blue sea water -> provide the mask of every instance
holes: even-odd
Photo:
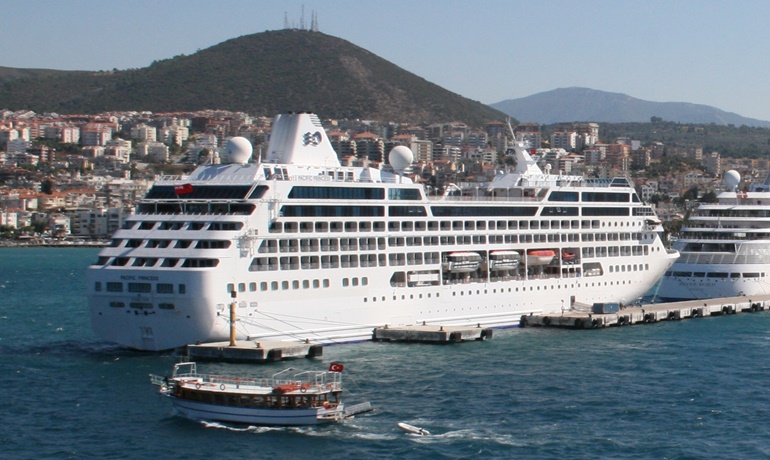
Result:
[[[766,386],[770,376],[770,311],[600,330],[496,329],[493,340],[444,346],[410,344],[360,343],[325,347],[323,358],[262,365],[211,364],[207,370],[265,376],[289,366],[306,369],[325,369],[332,360],[345,363],[344,380],[349,403],[369,399],[377,411],[337,424],[311,428],[232,427],[192,422],[174,416],[169,403],[158,396],[147,374],[167,374],[178,357],[168,354],[134,352],[97,340],[91,331],[85,297],[84,270],[97,255],[95,249],[51,249],[17,248],[0,250],[0,365],[3,387],[0,396],[0,458],[59,459],[188,458],[194,459],[333,458],[463,459],[470,458],[578,459],[754,459],[770,457],[770,394]],[[433,435],[418,438],[395,427],[400,420],[428,429]]]

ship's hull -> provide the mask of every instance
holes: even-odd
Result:
[[[721,264],[707,265],[675,263],[661,280],[660,285],[654,293],[655,301],[666,302],[672,302],[689,300],[734,297],[743,296],[747,297],[770,294],[770,277],[759,275],[770,274],[770,265],[766,264]]]
[[[575,299],[582,303],[607,302],[632,302],[645,295],[674,259],[674,255],[667,258],[646,260],[650,268],[638,276],[619,273],[596,276],[547,278],[542,275],[527,277],[495,277],[495,281],[469,283],[460,278],[450,284],[419,286],[391,286],[389,282],[391,271],[384,269],[339,269],[308,274],[330,280],[326,289],[324,284],[289,294],[285,291],[249,292],[239,293],[236,301],[237,339],[308,340],[319,343],[337,343],[371,339],[372,328],[378,326],[419,324],[423,322],[451,325],[483,325],[491,327],[509,327],[518,325],[523,314],[557,313],[569,309]],[[177,297],[174,310],[132,308],[132,301],[120,309],[109,306],[125,298],[119,294],[91,295],[92,324],[97,336],[133,348],[147,350],[163,350],[195,343],[228,340],[230,332],[230,301],[220,289],[234,274],[216,270],[192,273],[186,280],[173,272],[157,274],[158,281],[179,284],[184,282],[194,290],[191,295]],[[102,275],[113,279],[130,276],[118,274],[110,270],[93,270],[90,275],[91,285]],[[359,279],[359,285],[340,288],[343,279]],[[146,303],[158,302],[158,296],[137,296]],[[639,260],[628,259],[626,265],[638,264]],[[280,287],[285,281],[275,281]],[[361,285],[364,277],[367,285]]]

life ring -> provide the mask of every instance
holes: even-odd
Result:
[[[307,387],[306,385],[302,385],[300,389],[301,393],[306,393],[307,391]]]
[[[201,388],[201,384],[200,383],[196,383],[195,386],[196,389],[200,389]]]
[[[220,390],[225,390],[226,388],[225,384],[223,383],[221,384],[220,385]]]

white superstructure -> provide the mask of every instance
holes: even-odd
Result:
[[[680,250],[681,256],[662,279],[655,297],[662,301],[669,301],[762,295],[770,294],[770,174],[762,184],[753,184],[748,191],[741,191],[737,186],[740,182],[740,175],[732,170],[725,173],[724,179],[727,191],[718,194],[718,203],[701,204],[683,225],[680,235],[673,248]]]
[[[427,196],[422,186],[399,174],[411,163],[409,148],[397,147],[389,157],[396,174],[369,167],[342,167],[317,116],[310,114],[283,114],[275,118],[268,150],[260,163],[248,163],[252,147],[242,137],[230,140],[223,164],[203,165],[186,178],[168,176],[157,182],[88,271],[88,292],[94,329],[98,337],[136,349],[163,350],[197,342],[226,340],[229,336],[229,304],[236,302],[238,339],[304,340],[329,343],[370,339],[374,326],[419,324],[515,326],[523,314],[568,311],[575,302],[632,302],[646,293],[679,255],[665,248],[658,234],[663,230],[651,207],[644,205],[625,179],[590,181],[581,177],[543,174],[520,143],[516,146],[517,172],[499,174],[490,184],[466,192],[450,186],[443,196]]]

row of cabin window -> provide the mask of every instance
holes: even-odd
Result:
[[[594,234],[544,234],[522,235],[475,235],[408,237],[348,238],[311,238],[297,239],[263,240],[258,249],[258,253],[284,253],[330,251],[384,250],[388,247],[403,247],[453,245],[488,244],[548,243],[588,241],[623,241],[640,240],[643,236],[638,233],[598,233]]]
[[[705,278],[747,278],[763,278],[767,276],[765,272],[748,272],[744,273],[734,272],[698,272],[670,271],[666,272],[666,276],[686,277]]]
[[[142,310],[146,309],[150,309],[154,308],[154,304],[147,302],[130,302],[129,304],[130,308]],[[158,309],[164,309],[171,310],[175,309],[175,304],[166,302],[162,302],[158,304]],[[119,301],[110,301],[109,306],[113,308],[125,308],[125,302]]]
[[[649,245],[636,245],[634,246],[619,246],[595,247],[586,247],[582,248],[581,253],[583,258],[606,257],[629,256],[640,256],[649,254]]]
[[[126,221],[122,228],[125,229],[151,230],[199,230],[222,231],[236,231],[242,229],[244,223],[240,222],[200,222],[164,221],[160,222],[154,221]]]
[[[140,203],[136,208],[135,214],[140,215],[178,215],[182,214],[187,215],[251,215],[256,209],[256,205],[248,203],[204,203],[196,202],[182,201],[180,202],[150,202]]]
[[[649,264],[629,264],[625,265],[609,265],[609,272],[612,273],[628,272],[645,271],[649,270]]]
[[[312,280],[272,281],[270,282],[264,281],[259,283],[253,282],[248,283],[248,291],[251,292],[272,290],[273,291],[294,289],[311,289],[326,288],[330,287],[330,279],[314,279]],[[246,292],[247,283],[238,283],[237,288],[240,293]],[[229,283],[226,287],[228,294],[232,293],[235,288],[234,283]],[[368,285],[368,277],[362,277],[362,285]]]
[[[153,284],[149,283],[129,282],[125,284],[121,282],[106,282],[106,292],[124,292],[124,287],[128,293],[152,293]],[[157,283],[155,286],[155,293],[162,294],[174,294],[174,285],[170,283]],[[179,294],[186,294],[186,284],[179,284],[177,287]],[[102,292],[102,282],[97,281],[94,285],[94,292]]]
[[[159,258],[137,257],[133,258],[129,257],[117,257],[113,258],[107,257],[99,257],[95,265],[104,266],[108,265],[115,266],[152,267],[158,266],[163,267],[200,268],[210,268],[217,267],[219,263],[219,259],[199,258]]]
[[[632,222],[628,221],[616,222],[612,225],[598,220],[526,220],[509,220],[489,221],[483,220],[469,221],[399,221],[394,220],[387,223],[383,221],[364,221],[358,222],[354,221],[312,222],[272,222],[269,227],[269,232],[276,233],[347,232],[416,231],[456,231],[495,230],[586,229],[596,229],[608,226],[620,227],[627,226],[641,226],[642,222]]]
[[[184,249],[189,248],[194,244],[193,248],[198,249],[226,249],[230,247],[232,242],[228,240],[183,240],[161,239],[152,239],[148,240],[138,239],[128,239],[124,240],[118,239],[113,239],[110,244],[110,247],[115,247],[138,248],[142,247],[149,248],[166,248],[170,247],[178,249]]]
[[[507,293],[515,292],[541,290],[541,286],[529,286],[529,288],[524,287],[520,289],[519,287],[511,288],[507,288]],[[402,294],[399,300],[413,300],[417,295],[417,298],[422,299],[424,294],[412,294],[406,295]],[[474,293],[473,289],[467,291],[468,296],[485,294],[489,294],[487,289],[481,290],[477,289]],[[633,265],[633,271],[649,270],[649,264],[640,265]],[[570,286],[564,286],[558,285],[549,287],[552,289],[570,288],[571,289],[575,287],[574,284]],[[371,297],[371,302],[386,301],[386,297],[383,296],[378,299],[377,297]],[[459,290],[459,296],[465,296],[466,291]],[[604,286],[614,285],[614,282],[604,282]],[[506,292],[506,288],[500,289],[500,295]],[[391,300],[395,301],[398,300],[398,296],[394,295]],[[452,296],[458,296],[458,291],[453,291]],[[493,289],[491,293],[495,294],[497,293],[497,289]],[[363,301],[368,302],[370,298],[364,298]],[[426,294],[429,299],[431,296],[431,292]],[[597,286],[597,283],[591,283],[591,286]],[[627,271],[632,271],[630,264]],[[440,297],[440,293],[436,293],[436,297]],[[598,283],[598,287],[603,284]],[[619,271],[617,267],[615,271]],[[622,284],[626,284],[624,280]],[[543,286],[543,290],[547,289]]]
[[[266,271],[329,268],[338,268],[375,267],[432,264],[437,264],[441,262],[439,252],[432,252],[426,253],[416,252],[414,253],[376,254],[346,255],[305,256],[299,257],[294,256],[276,257],[263,257],[253,258],[248,271]]]

